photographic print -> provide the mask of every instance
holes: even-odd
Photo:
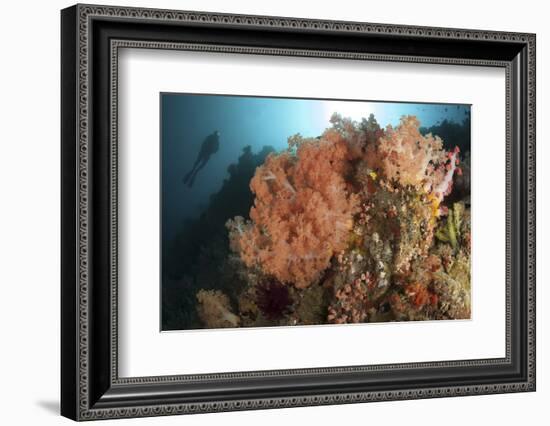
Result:
[[[518,32],[343,21],[77,4],[61,11],[61,381],[61,414],[76,421],[483,395],[536,391],[536,34]]]
[[[471,105],[455,104],[288,98],[176,93],[160,93],[161,160],[161,331],[177,330],[412,321],[471,319],[470,144]]]

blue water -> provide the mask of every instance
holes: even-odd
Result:
[[[162,220],[163,240],[170,240],[183,225],[185,219],[196,218],[207,208],[210,195],[218,191],[228,175],[228,166],[236,162],[244,147],[249,145],[254,153],[266,146],[271,146],[277,150],[286,149],[288,137],[297,133],[312,137],[318,136],[330,125],[329,119],[334,111],[358,121],[372,113],[382,127],[398,124],[401,115],[416,115],[424,128],[437,125],[445,120],[460,124],[470,113],[470,105],[339,101],[206,95],[180,94],[162,93],[161,97],[162,191]],[[197,174],[194,184],[191,188],[183,184],[183,178],[192,168],[205,138],[217,130],[219,134],[219,150],[211,156],[205,166]]]

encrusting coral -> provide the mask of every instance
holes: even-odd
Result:
[[[249,184],[254,200],[248,216],[235,216],[226,222],[232,269],[246,285],[232,301],[238,307],[237,314],[233,313],[229,298],[221,292],[200,290],[197,294],[199,316],[207,327],[221,327],[373,322],[384,321],[470,318],[470,245],[469,176],[462,176],[459,145],[447,150],[440,136],[421,131],[419,120],[414,116],[403,116],[397,126],[381,128],[372,114],[358,123],[334,113],[331,119],[332,126],[317,138],[289,137],[287,150],[267,155],[264,162],[257,167]],[[463,201],[451,193],[458,180]]]
[[[370,307],[370,292],[372,284],[369,274],[362,273],[360,277],[355,279],[353,282],[342,285],[334,289],[334,301],[329,307],[327,320],[332,323],[340,324],[345,323],[355,323],[364,322],[368,315],[368,310]]]

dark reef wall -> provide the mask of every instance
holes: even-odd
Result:
[[[420,127],[419,132],[425,135],[431,132],[433,135],[437,135],[444,141],[444,147],[449,150],[457,146],[460,148],[461,152],[465,153],[470,151],[471,127],[471,121],[470,114],[467,112],[464,119],[461,123],[453,122],[455,121],[444,120],[440,123],[429,127]]]
[[[224,180],[220,190],[210,196],[209,204],[199,218],[185,221],[174,240],[163,243],[162,268],[162,330],[195,328],[200,326],[196,310],[196,294],[199,289],[223,289],[228,295],[238,290],[238,279],[227,262],[228,252],[228,238],[225,223],[229,217],[240,216],[247,217],[253,201],[253,196],[249,188],[249,183],[255,172],[257,166],[261,165],[269,153],[275,150],[267,145],[259,153],[253,153],[250,146],[246,146],[236,164],[231,164],[228,168],[229,177]]]

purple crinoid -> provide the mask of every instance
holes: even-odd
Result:
[[[256,287],[256,304],[260,310],[267,319],[274,320],[282,318],[288,310],[288,308],[292,303],[288,288],[288,287],[272,277],[263,279]]]

